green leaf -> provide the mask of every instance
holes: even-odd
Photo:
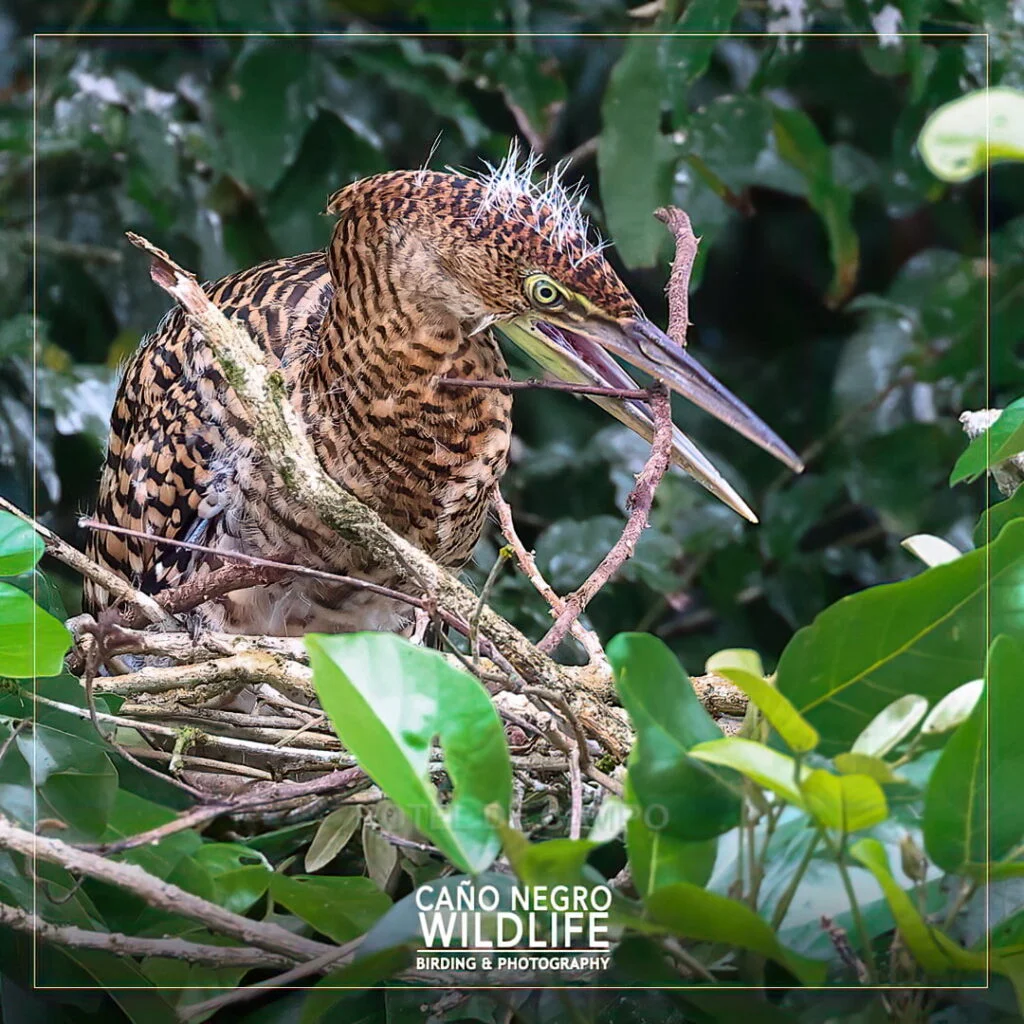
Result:
[[[634,809],[626,825],[626,847],[633,882],[641,897],[645,897],[656,890],[676,882],[685,882],[704,887],[713,872],[717,853],[718,838],[699,841],[678,840],[658,829],[651,828],[645,823],[643,809],[637,805],[627,777],[625,788],[625,799]]]
[[[208,872],[212,880],[214,902],[236,913],[245,914],[253,905],[268,889],[272,873],[272,867],[263,855],[240,843],[204,843],[193,856],[193,860]]]
[[[838,771],[845,775],[865,775],[882,784],[893,784],[900,781],[887,762],[876,756],[860,753],[849,752],[836,755],[833,760]]]
[[[31,526],[12,514],[4,511],[0,511],[0,576],[12,576],[31,571],[45,552],[45,546],[41,537]]]
[[[360,877],[317,876],[289,876],[273,873],[270,879],[269,892],[274,901],[287,909],[309,924],[317,931],[340,943],[356,938],[368,931],[390,908],[392,902],[371,879]]]
[[[783,965],[805,984],[820,984],[824,979],[826,964],[799,956],[781,947],[769,924],[743,904],[687,883],[677,883],[657,890],[646,899],[645,905],[652,919],[682,938],[717,943],[754,951]]]
[[[59,675],[63,668],[63,660],[72,643],[71,635],[61,622],[47,612],[38,607],[29,595],[7,583],[0,583],[0,676],[19,678]]]
[[[241,181],[252,188],[268,190],[274,186],[294,160],[306,131],[316,116],[318,92],[317,65],[301,47],[265,41],[259,45],[245,48],[240,59],[228,78],[214,93],[214,102],[223,130],[224,151],[230,171]]]
[[[821,769],[812,771],[800,784],[808,811],[825,827],[849,833],[872,827],[888,818],[888,808],[885,797],[877,781],[866,774],[850,774],[836,775]]]
[[[804,808],[805,804],[799,787],[809,774],[809,769],[804,766],[798,768],[795,760],[758,742],[734,736],[715,740],[694,746],[690,751],[690,756],[710,763],[732,768],[761,786],[770,790],[797,807]]]
[[[606,648],[614,672],[617,691],[638,735],[629,760],[629,776],[633,790],[651,826],[674,838],[691,841],[711,839],[738,824],[739,799],[720,775],[687,755],[695,744],[721,738],[721,732],[698,699],[689,680],[672,651],[656,637],[638,633],[623,633],[613,638]]]
[[[955,729],[970,715],[980,699],[984,688],[984,679],[970,681],[957,688],[940,700],[928,714],[921,726],[921,735],[936,735]]]
[[[859,240],[852,223],[852,195],[848,189],[839,185],[833,177],[831,152],[811,119],[801,111],[775,107],[773,111],[774,131],[777,147],[782,158],[804,175],[808,184],[808,201],[823,220],[828,237],[834,275],[827,296],[828,303],[834,307],[841,305],[852,292],[856,284],[859,265]]]
[[[891,872],[884,847],[877,839],[864,838],[851,845],[849,854],[873,874],[883,891],[904,942],[920,965],[930,972],[943,973],[956,969],[986,971],[986,957],[982,954],[972,953],[962,949],[944,934],[928,925],[920,915],[909,895],[899,886]]]
[[[906,581],[871,588],[838,601],[793,637],[783,652],[777,670],[777,687],[821,733],[820,751],[828,756],[844,750],[877,713],[904,694],[919,694],[932,703],[965,682],[982,676],[987,635],[1024,635],[1024,606],[1019,597],[1024,584],[1024,521],[1010,522],[988,548],[965,554],[953,562],[932,568]]]
[[[946,872],[984,874],[987,859],[999,860],[1024,840],[1024,806],[1013,796],[1024,771],[1024,749],[1019,742],[1018,727],[1024,712],[1024,690],[1019,683],[1024,676],[1024,651],[1015,640],[1002,635],[993,642],[988,661],[985,691],[969,716],[947,742],[931,776],[926,795],[924,813],[924,840],[929,857]]]
[[[602,106],[603,127],[600,135],[597,158],[603,204],[608,228],[621,258],[629,268],[653,266],[668,235],[663,226],[652,217],[653,211],[668,201],[668,175],[671,147],[660,131],[663,76],[659,53],[661,42],[657,36],[634,36],[627,41],[623,54],[613,68]]]
[[[759,653],[751,649],[734,648],[720,650],[708,658],[705,663],[705,669],[707,673],[716,672],[721,674],[730,669],[737,669],[759,677],[764,677],[763,663]]]
[[[490,864],[501,844],[485,813],[488,805],[497,802],[507,817],[511,796],[511,767],[502,723],[487,693],[473,677],[450,666],[438,653],[415,646],[400,637],[380,632],[329,636],[312,634],[306,637],[316,690],[337,734],[380,788],[452,862],[466,871],[481,871]],[[429,775],[429,759],[435,735],[439,737],[445,765],[455,791],[443,809]]]
[[[719,668],[718,672],[738,686],[752,701],[791,750],[797,753],[806,753],[814,749],[819,741],[818,733],[796,710],[788,699],[764,678],[738,668]]]
[[[707,71],[715,47],[731,25],[739,6],[738,0],[690,0],[674,28],[672,34],[664,37],[663,47],[666,94],[673,99],[677,124],[683,124],[687,114],[687,103],[690,86]]]
[[[986,90],[979,90],[939,107],[925,122],[918,139],[918,147],[926,165],[940,179],[951,182],[965,181],[983,170],[989,163],[1024,160],[1024,93],[1010,88],[1000,87]]]
[[[980,548],[996,538],[1007,523],[1016,518],[1024,518],[1024,487],[1018,487],[1012,496],[991,506],[980,517],[973,533],[973,543]]]
[[[928,700],[916,694],[908,694],[894,701],[875,716],[859,735],[852,745],[851,752],[880,758],[890,751],[909,735],[925,715],[928,709]]]
[[[955,464],[950,476],[950,486],[963,481],[973,481],[989,469],[1024,450],[1024,398],[1020,398],[1005,408],[997,420],[985,431],[975,436]]]
[[[361,822],[362,810],[358,805],[348,805],[331,812],[321,823],[305,855],[304,865],[307,873],[314,873],[331,862],[344,848]]]

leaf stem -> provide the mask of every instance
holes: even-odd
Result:
[[[822,831],[819,827],[808,844],[807,848],[787,888],[780,899],[773,913],[771,927],[777,931],[785,917],[791,903],[822,837]]]
[[[874,985],[878,983],[873,954],[870,939],[856,896],[845,860],[845,849],[848,835],[844,832],[841,836],[838,846],[832,842],[826,832],[821,832],[830,850],[836,858],[836,862],[850,906],[851,912],[861,947],[862,957],[867,975],[868,984]]]

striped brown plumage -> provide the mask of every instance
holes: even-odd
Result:
[[[468,559],[483,527],[492,486],[505,471],[510,434],[510,397],[496,390],[438,388],[441,376],[493,378],[508,373],[490,324],[526,311],[523,278],[538,271],[549,273],[614,316],[632,312],[636,305],[605,259],[587,241],[584,230],[529,194],[466,175],[421,170],[394,172],[355,182],[332,197],[328,210],[338,218],[328,250],[261,264],[206,287],[211,300],[277,356],[321,462],[330,475],[379,512],[390,525],[445,565],[456,566]],[[232,393],[204,339],[173,310],[141,347],[124,374],[114,408],[96,515],[102,520],[156,535],[359,575],[367,572],[359,553],[330,535],[303,510],[294,508],[255,450]],[[235,631],[288,634],[313,630],[398,629],[406,622],[407,609],[374,594],[302,579],[233,593],[202,610],[208,625]],[[217,558],[106,533],[91,536],[89,554],[151,594],[218,566]],[[86,606],[94,613],[110,601],[106,592],[89,585]]]

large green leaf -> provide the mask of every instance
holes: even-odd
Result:
[[[41,537],[30,525],[8,512],[0,511],[0,576],[14,576],[31,570],[41,558],[45,548]]]
[[[845,750],[872,717],[895,699],[914,692],[934,702],[958,686],[983,674],[987,633],[1024,634],[1024,520],[1009,523],[990,547],[966,554],[953,562],[931,568],[907,581],[872,588],[839,601],[794,636],[782,654],[777,671],[777,687],[822,734],[821,752],[831,754]]]
[[[615,636],[606,649],[614,671],[617,690],[637,732],[637,739],[629,760],[629,779],[648,826],[682,841],[709,840],[737,824],[740,803],[735,793],[716,771],[688,756],[688,751],[696,744],[721,738],[721,731],[699,701],[688,678],[672,651],[660,640],[648,634],[626,633]]]
[[[1019,740],[1019,724],[1024,718],[1024,651],[1016,641],[1005,635],[995,639],[989,655],[985,691],[973,710],[948,741],[929,781],[924,810],[924,835],[928,856],[942,869],[951,873],[984,873],[987,859],[999,860],[1024,839],[1024,806],[1013,794],[1024,772],[1024,747]]]
[[[473,677],[450,666],[438,653],[418,647],[399,637],[378,632],[331,636],[312,634],[306,637],[316,690],[339,738],[389,798],[461,869],[479,872],[488,866],[500,848],[499,837],[486,815],[486,806],[496,802],[507,817],[511,795],[511,767],[502,723],[486,692]],[[443,809],[428,772],[434,737],[439,737],[445,766],[454,788],[450,802]]]
[[[319,932],[340,943],[349,941],[367,932],[390,908],[392,902],[370,879],[361,877],[313,876],[288,876],[272,872],[269,881],[270,894],[274,901],[288,909]]]
[[[641,898],[658,889],[676,882],[686,882],[703,887],[711,876],[715,864],[718,842],[717,838],[697,841],[688,841],[676,839],[660,830],[648,827],[644,820],[643,809],[637,805],[627,777],[624,797],[634,810],[626,824],[626,844],[631,876]]]
[[[782,948],[769,924],[743,904],[687,883],[680,882],[660,889],[647,897],[645,905],[652,919],[681,937],[694,940],[723,943],[733,947],[751,950],[782,964],[806,984],[819,984],[824,980],[825,964],[799,956]]]
[[[976,547],[981,547],[995,539],[1007,523],[1017,518],[1024,518],[1024,487],[1018,487],[1012,496],[991,506],[980,517],[973,533],[973,541]]]
[[[833,266],[833,276],[827,298],[831,305],[838,306],[850,295],[856,284],[859,265],[859,240],[852,223],[852,194],[833,177],[831,152],[811,119],[801,111],[776,107],[773,111],[774,131],[779,154],[806,178],[808,187],[808,201],[822,219],[826,229]]]
[[[623,262],[630,267],[653,266],[668,235],[663,226],[652,217],[653,211],[667,201],[669,144],[660,131],[663,74],[659,55],[661,39],[650,36],[635,36],[627,42],[624,53],[613,68],[602,106],[603,124],[597,156],[604,210],[609,231]]]
[[[30,596],[12,585],[0,582],[0,675],[16,678],[30,678],[34,676],[56,676],[62,671],[64,657],[72,643],[71,634],[60,621],[36,605]]]
[[[1020,398],[1005,408],[995,422],[985,431],[975,436],[955,464],[950,476],[950,484],[954,485],[964,480],[972,481],[992,467],[1024,450],[1024,398]]]
[[[937,177],[950,182],[962,182],[980,172],[991,162],[1024,159],[1024,93],[1011,88],[1001,87],[985,90],[978,90],[939,107],[927,120],[920,133],[918,147],[927,166]]]

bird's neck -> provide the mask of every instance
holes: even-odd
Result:
[[[298,371],[294,393],[326,470],[338,481],[381,513],[389,524],[446,563],[457,563],[469,556],[482,526],[492,484],[504,472],[510,433],[510,397],[495,390],[448,388],[438,383],[445,376],[488,379],[508,375],[503,356],[489,331],[477,332],[417,287],[409,267],[397,274],[392,249],[345,237],[342,231],[343,249],[329,254],[335,288],[317,346]]]

